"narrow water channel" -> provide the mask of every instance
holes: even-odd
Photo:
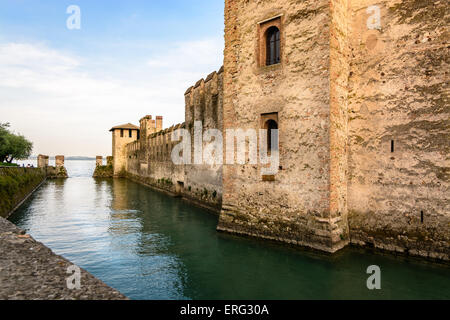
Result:
[[[47,181],[10,219],[54,251],[87,270],[109,285],[117,289],[132,299],[419,299],[450,299],[450,270],[446,266],[416,259],[375,253],[370,251],[348,248],[332,256],[268,242],[238,237],[216,232],[217,216],[184,202],[153,191],[136,183],[122,179],[94,179],[90,177],[95,163],[91,161],[65,161],[71,179]],[[381,290],[368,290],[366,268],[371,265],[378,265],[381,269]]]

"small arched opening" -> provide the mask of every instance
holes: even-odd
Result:
[[[274,150],[278,149],[278,125],[276,121],[271,119],[267,121],[266,121],[264,126],[267,131],[267,150],[269,154],[272,150]],[[275,144],[272,144],[272,140],[274,140]]]

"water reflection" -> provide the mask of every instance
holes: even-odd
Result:
[[[400,298],[450,298],[450,279],[449,270],[442,266],[409,259],[387,256],[349,249],[333,256],[284,247],[276,244],[237,237],[216,232],[217,217],[182,201],[152,191],[131,181],[120,179],[92,179],[85,171],[68,167],[69,172],[78,172],[78,176],[63,180],[48,181],[12,218],[13,222],[28,230],[35,238],[43,242],[56,252],[73,261],[131,298],[138,299],[281,299]],[[380,265],[382,272],[382,291],[369,291],[366,287],[367,267],[373,264]]]

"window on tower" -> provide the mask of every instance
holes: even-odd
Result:
[[[276,64],[280,62],[280,32],[278,28],[274,26],[272,26],[267,30],[266,35],[266,65],[271,65]]]

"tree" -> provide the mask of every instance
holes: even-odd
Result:
[[[9,127],[9,123],[0,124],[0,162],[6,161],[10,163],[15,159],[26,159],[30,156],[33,147],[33,143],[27,140],[23,135],[19,135],[11,133],[8,129]]]
[[[5,159],[7,155],[8,142],[8,138],[10,134],[9,129],[8,131],[9,125],[9,123],[0,123],[0,162],[4,162]]]
[[[11,134],[8,140],[9,144],[8,151],[8,155],[7,162],[11,163],[13,159],[27,159],[31,154],[32,149],[33,145],[32,142],[28,141],[23,135],[19,135]]]

